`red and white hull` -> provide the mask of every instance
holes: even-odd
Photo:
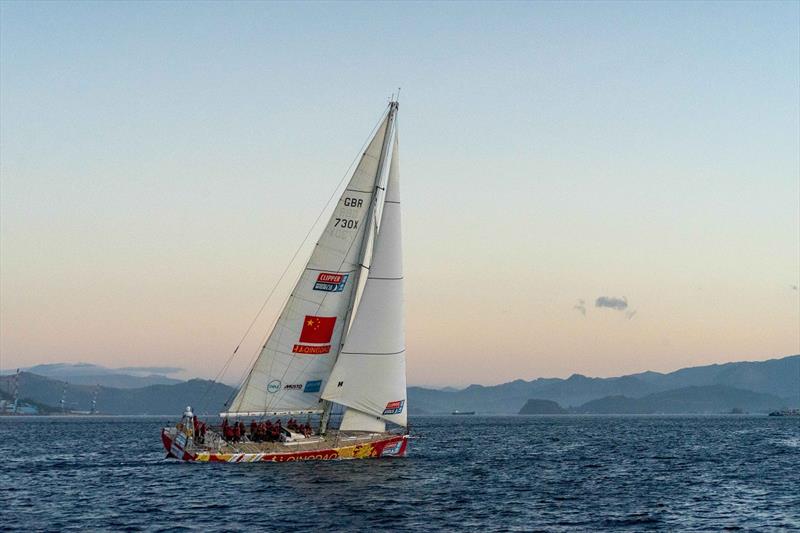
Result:
[[[161,434],[164,447],[170,457],[186,461],[207,462],[279,462],[321,460],[337,460],[386,457],[401,457],[405,455],[408,443],[409,435],[392,435],[354,444],[333,446],[310,450],[275,451],[253,452],[200,449],[194,450],[185,448],[186,438],[181,438],[183,434],[171,428],[163,428]]]

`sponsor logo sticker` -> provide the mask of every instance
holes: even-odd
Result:
[[[405,400],[399,400],[397,401],[392,401],[387,403],[385,408],[382,415],[387,415],[398,414],[402,413],[404,405]]]
[[[383,449],[382,455],[397,455],[399,452],[402,445],[402,441],[401,441],[388,445]]]
[[[349,274],[323,272],[319,274],[312,290],[330,292],[341,292],[343,291],[349,276]]]
[[[279,380],[273,380],[268,383],[267,390],[268,392],[273,393],[278,392],[276,391],[280,390],[281,385],[281,381]]]
[[[318,346],[307,346],[296,344],[293,347],[292,352],[296,354],[307,355],[321,355],[326,354],[330,352],[331,347],[330,345]]]
[[[313,381],[307,381],[303,389],[303,393],[315,393],[321,391],[321,386],[322,380],[315,380]]]
[[[283,387],[284,389],[285,390],[299,390],[303,388],[302,384],[287,384]]]

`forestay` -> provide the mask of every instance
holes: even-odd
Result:
[[[381,123],[361,158],[328,223],[250,373],[234,399],[227,414],[253,415],[286,412],[318,412],[322,409],[320,395],[327,387],[330,374],[341,345],[358,275],[365,233],[369,225],[366,220],[377,182],[380,178],[380,162],[390,116],[390,112]]]

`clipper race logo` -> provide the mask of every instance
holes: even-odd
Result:
[[[331,273],[324,272],[319,274],[317,279],[313,287],[313,290],[329,292],[342,292],[346,284],[349,274]]]
[[[403,441],[399,441],[389,445],[385,447],[381,455],[384,456],[392,456],[397,455],[400,451],[402,447]]]
[[[337,317],[325,317],[306,315],[304,320],[302,329],[298,343],[293,346],[292,352],[297,354],[312,355],[319,355],[329,353],[331,348],[330,343]]]
[[[389,415],[398,414],[402,413],[404,405],[404,400],[400,400],[398,401],[392,401],[387,403],[385,408],[382,415]]]

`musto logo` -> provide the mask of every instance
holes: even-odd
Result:
[[[328,273],[324,272],[319,274],[312,290],[331,292],[342,292],[346,284],[349,274],[333,273]]]
[[[306,314],[298,343],[293,345],[292,353],[307,355],[317,355],[326,354],[330,352],[331,347],[330,343],[337,317],[324,317],[307,315]]]
[[[302,384],[287,384],[284,386],[284,390],[299,390],[303,388]]]
[[[392,401],[387,403],[385,408],[382,415],[389,415],[398,414],[402,413],[404,405],[404,400],[400,400],[398,401]]]

